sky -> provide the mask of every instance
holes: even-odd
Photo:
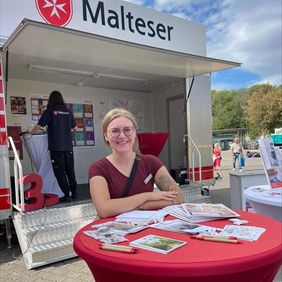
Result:
[[[125,1],[144,6],[166,13],[181,17],[191,21],[205,25],[207,29],[207,53],[208,57],[220,59],[242,63],[242,67],[218,72],[212,74],[212,90],[236,89],[247,88],[256,84],[268,83],[274,85],[281,85],[282,67],[281,48],[282,35],[281,26],[282,18],[281,0],[172,0],[127,0]]]

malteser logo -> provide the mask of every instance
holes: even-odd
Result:
[[[72,17],[73,11],[72,4],[72,0],[35,0],[36,5],[37,9],[44,21],[52,25],[59,26],[66,26],[70,21]]]

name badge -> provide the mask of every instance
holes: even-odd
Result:
[[[153,177],[152,174],[149,174],[144,181],[145,184],[147,184],[152,178]]]

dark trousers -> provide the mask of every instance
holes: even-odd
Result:
[[[74,195],[76,193],[76,189],[77,183],[75,178],[74,165],[73,151],[50,151],[51,162],[55,176],[62,191],[65,195],[65,196],[69,196],[70,194],[70,190]]]
[[[241,166],[240,153],[233,153],[233,167],[235,170],[236,166],[236,162],[238,162],[239,169],[241,169]]]

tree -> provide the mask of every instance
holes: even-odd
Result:
[[[247,93],[245,90],[238,91],[232,90],[225,90],[221,91],[212,91],[212,102],[213,124],[213,130],[236,128],[240,128],[245,127],[245,116],[244,107],[246,99]]]
[[[247,101],[245,108],[246,118],[249,136],[252,138],[257,137],[261,135],[267,135],[274,132],[274,129],[278,127],[282,127],[282,87],[281,85],[277,87],[267,84],[265,85],[257,85],[250,88],[250,94]]]

